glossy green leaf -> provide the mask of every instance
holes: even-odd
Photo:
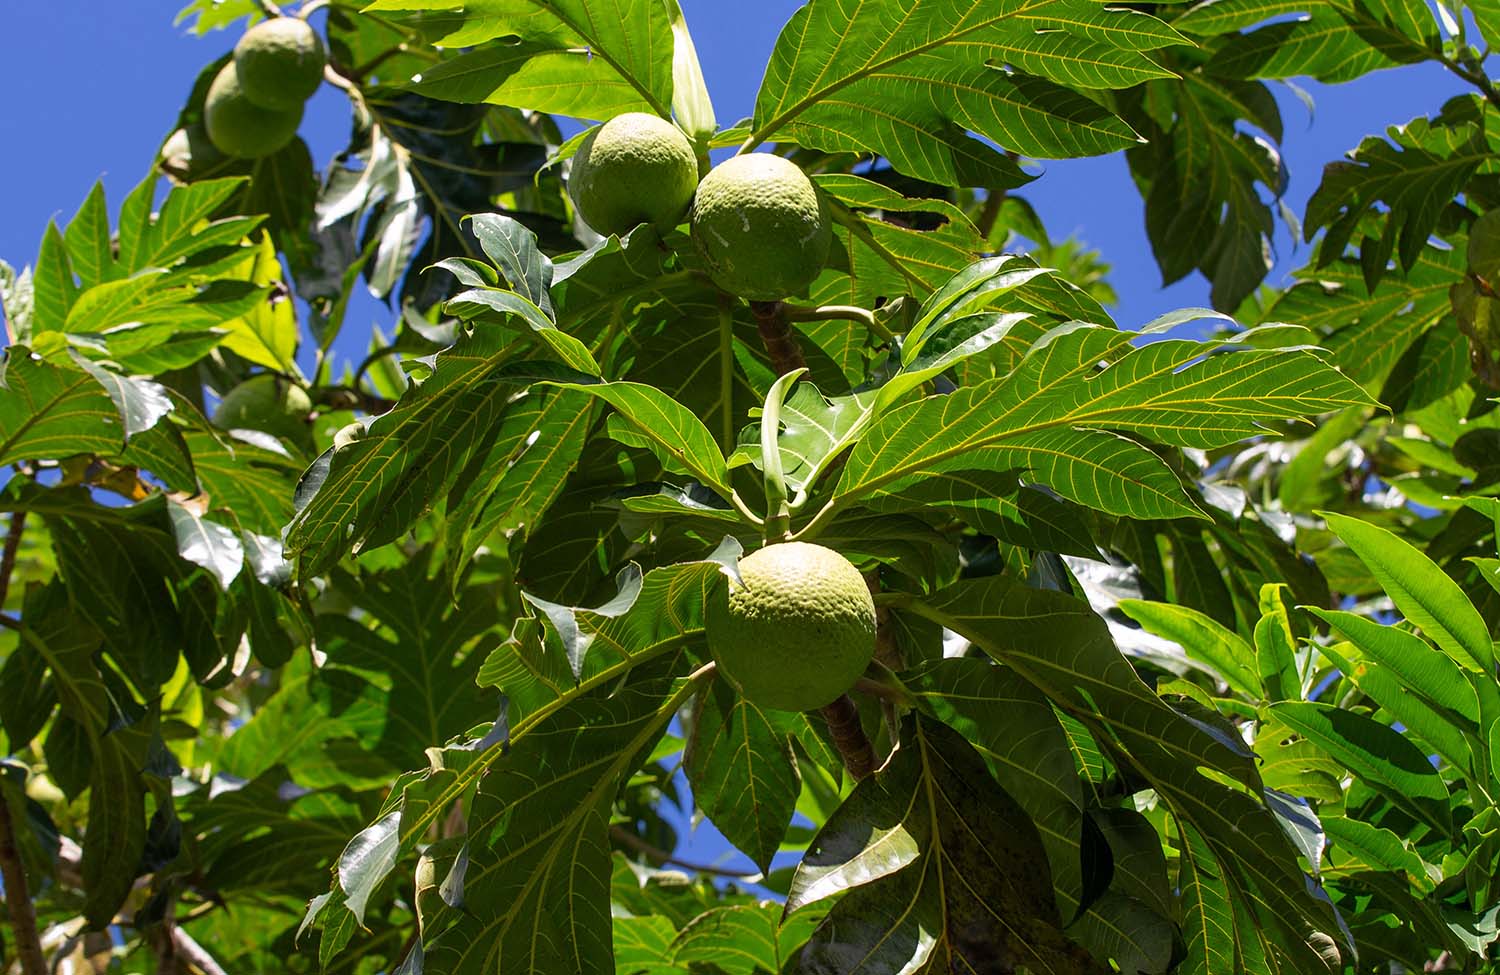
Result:
[[[1349,869],[1350,861],[1378,869],[1401,872],[1416,887],[1426,893],[1433,889],[1434,883],[1428,867],[1419,855],[1401,837],[1389,830],[1354,819],[1342,817],[1330,817],[1323,820],[1331,845],[1330,855],[1345,869]]]
[[[959,658],[933,662],[902,678],[939,719],[965,737],[984,757],[1003,788],[1021,805],[1036,827],[1047,856],[1058,909],[1065,921],[1075,916],[1085,891],[1080,849],[1084,796],[1067,739],[1046,699],[1012,671],[979,659]]]
[[[802,783],[786,732],[780,728],[775,716],[740,698],[720,680],[701,697],[687,751],[686,770],[697,804],[728,840],[744,852],[765,872],[779,849],[790,821]]]
[[[1350,3],[1303,4],[1297,9],[1306,15],[1273,23],[1231,38],[1210,62],[1210,71],[1232,77],[1278,78],[1310,76],[1327,83],[1349,81],[1371,71],[1421,57],[1421,46],[1395,33],[1382,33],[1380,23],[1366,12],[1378,8],[1375,4]],[[1401,10],[1416,35],[1435,32],[1436,24],[1422,11],[1427,30],[1416,27],[1407,4],[1394,3],[1389,8]],[[1252,24],[1284,12],[1273,6],[1261,6],[1262,12]]]
[[[1370,665],[1375,665],[1397,678],[1403,687],[1472,722],[1479,722],[1478,701],[1472,684],[1452,659],[1403,628],[1384,624],[1349,612],[1310,608],[1309,610],[1352,641],[1368,659]]]
[[[1368,288],[1360,264],[1352,259],[1340,260],[1304,274],[1304,279],[1283,294],[1272,307],[1272,315],[1313,328],[1346,375],[1377,392],[1406,352],[1425,334],[1450,315],[1449,290],[1463,275],[1462,254],[1427,247],[1405,275],[1384,275],[1376,288]]]
[[[1309,242],[1326,227],[1327,239],[1319,246],[1324,257],[1338,256],[1370,210],[1381,215],[1385,227],[1370,259],[1365,264],[1365,280],[1373,290],[1394,253],[1403,269],[1410,269],[1417,261],[1448,202],[1458,195],[1477,172],[1493,169],[1493,149],[1487,136],[1479,97],[1455,99],[1438,118],[1418,118],[1388,129],[1384,137],[1367,137],[1348,156],[1348,160],[1325,168],[1322,182],[1309,201],[1302,231]]]
[[[278,536],[293,513],[292,496],[302,465],[284,452],[275,452],[260,443],[253,444],[224,432],[212,432],[202,428],[185,430],[183,438],[191,453],[197,480],[206,498],[209,510],[220,513],[224,519],[232,518],[240,527],[262,535]]]
[[[617,440],[622,432],[631,444],[647,447],[665,464],[668,470],[688,473],[727,499],[733,492],[728,483],[728,470],[723,456],[712,434],[692,412],[653,387],[633,382],[605,382],[601,383],[558,383],[562,388],[576,390],[601,399],[613,407],[628,426],[615,433]]]
[[[204,518],[191,507],[178,503],[168,503],[167,510],[180,553],[184,559],[203,567],[213,574],[222,588],[227,589],[244,566],[245,554],[243,545],[237,533],[225,526]]]
[[[72,357],[76,365],[95,380],[109,396],[122,420],[124,436],[127,440],[152,428],[174,408],[167,390],[159,384],[147,379],[125,376],[93,363],[75,352]]]
[[[1177,928],[1170,920],[1135,898],[1110,890],[1096,900],[1082,917],[1068,928],[1070,935],[1089,948],[1096,957],[1111,957],[1125,971],[1148,972],[1164,972],[1171,968],[1176,949]]]
[[[591,627],[596,648],[580,681],[515,722],[504,714],[483,738],[462,739],[432,754],[421,772],[407,773],[393,785],[383,814],[400,810],[400,851],[411,853],[456,801],[470,794],[482,777],[491,782],[481,820],[471,806],[471,847],[464,916],[436,908],[442,916],[424,925],[434,932],[448,930],[449,922],[465,926],[465,931],[435,945],[427,938],[429,964],[440,961],[444,971],[466,971],[476,944],[486,951],[519,951],[522,961],[568,948],[569,942],[532,940],[523,921],[540,916],[504,893],[517,883],[533,897],[557,881],[588,916],[583,922],[552,914],[556,937],[563,931],[583,933],[591,952],[608,950],[608,866],[576,875],[578,843],[586,843],[590,866],[608,863],[607,809],[624,775],[630,773],[696,684],[669,685],[659,663],[651,674],[629,681],[633,671],[656,660],[678,664],[683,644],[701,638],[703,604],[721,569],[716,563],[680,564],[648,573],[630,610],[615,617],[579,615],[580,625]],[[577,766],[579,735],[583,734],[602,764]],[[528,799],[570,791],[583,799],[558,805]],[[515,867],[492,878],[486,865],[503,859]],[[536,774],[546,768],[548,787],[538,792]],[[518,812],[512,831],[507,825],[505,808]],[[598,769],[599,776],[576,774],[579,767]],[[541,740],[521,751],[521,746],[536,733]],[[390,873],[385,868],[368,882],[377,883]]]
[[[783,920],[781,906],[765,902],[754,905],[737,905],[708,911],[695,918],[678,934],[670,953],[676,963],[691,967],[694,963],[711,965],[731,975],[754,975],[761,972],[782,972],[794,964],[797,953],[820,918],[818,910],[805,910]]]
[[[637,680],[608,698],[584,696],[537,722],[483,778],[468,814],[470,839],[463,911],[438,907],[435,916],[424,913],[424,925],[438,933],[424,938],[424,951],[431,970],[457,973],[487,970],[492,965],[537,970],[576,966],[583,970],[612,967],[607,828],[610,805],[621,782],[661,733],[692,684],[674,687],[656,675]]]
[[[262,222],[260,217],[241,216],[215,217],[216,211],[245,185],[243,177],[207,180],[173,188],[154,213],[149,211],[147,195],[156,187],[154,175],[134,191],[122,207],[118,223],[119,251],[117,260],[127,274],[147,268],[172,268],[184,259],[213,247],[240,243]]]
[[[673,85],[673,37],[667,8],[657,0],[560,0],[501,0],[476,5],[447,0],[378,0],[367,8],[372,11],[449,10],[459,13],[435,41],[450,49],[476,49],[421,74],[420,90],[436,97],[467,102],[487,102],[603,120],[625,111],[646,111],[669,117]]]
[[[1101,973],[1107,971],[1064,935],[1052,895],[1046,856],[1036,829],[1019,805],[991,779],[978,753],[960,735],[931,719],[918,717],[903,728],[903,745],[881,771],[861,782],[821,829],[795,875],[787,904],[789,912],[837,893],[845,893],[814,932],[792,971],[799,973],[854,973],[976,967],[996,949],[1039,973]]]
[[[1089,768],[1103,763],[1090,753],[1097,747],[1080,734],[1089,728],[1113,738],[1181,820],[1195,826],[1231,871],[1237,898],[1246,898],[1247,924],[1273,932],[1289,952],[1305,961],[1317,955],[1290,918],[1311,926],[1334,923],[1304,892],[1302,874],[1283,832],[1264,804],[1199,772],[1205,766],[1258,790],[1258,775],[1238,733],[1226,725],[1187,719],[1147,688],[1112,642],[1103,621],[1083,602],[1061,593],[1032,589],[1001,578],[962,581],[908,608],[965,637],[1041,691],[1061,711],[1076,754]]]
[[[1253,699],[1259,699],[1263,693],[1253,648],[1246,641],[1205,614],[1187,607],[1164,603],[1125,598],[1118,603],[1120,610],[1152,633],[1178,643],[1189,656],[1212,667],[1232,689]]]
[[[1237,971],[1235,943],[1239,937],[1231,904],[1232,891],[1212,850],[1191,826],[1182,826],[1181,831],[1183,853],[1179,859],[1179,885],[1184,910],[1183,925],[1187,952],[1181,965],[1184,975],[1233,975]]]
[[[1103,74],[1124,88],[1128,72],[1097,63],[1088,73],[1077,68],[1100,37],[1107,48],[1142,52],[1179,42],[1181,37],[1154,18],[1109,12],[1065,0],[1026,7],[1015,3],[976,9],[938,0],[916,0],[895,17],[881,5],[850,8],[825,0],[802,7],[781,32],[758,97],[750,145],[775,137],[834,151],[872,152],[886,158],[901,172],[946,185],[996,185],[997,153],[964,133],[970,130],[1022,155],[1052,157],[1098,154],[1130,145],[1136,137],[1129,127],[1095,103],[1051,80],[992,67],[1010,62],[1082,85],[1096,84]],[[1149,58],[1136,56],[1131,67],[1156,68]],[[1047,42],[1037,43],[1040,31],[1048,34]]]
[[[1357,713],[1314,702],[1284,702],[1271,706],[1271,712],[1294,730],[1316,743],[1367,784],[1385,794],[1392,802],[1444,831],[1451,830],[1448,790],[1437,770],[1424,754],[1399,732]]]
[[[99,643],[98,633],[73,611],[61,585],[53,584],[30,592],[22,615],[26,621],[22,636],[48,667],[60,709],[47,743],[49,761],[55,761],[51,750],[65,730],[79,736],[87,756],[88,818],[82,841],[81,871],[85,894],[82,913],[92,927],[109,925],[129,894],[136,878],[146,837],[145,781],[141,773],[147,739],[136,722],[140,715],[127,716],[118,710],[120,706],[134,706],[134,702],[113,699],[106,679],[90,660]]]
[[[6,350],[0,381],[0,465],[33,458],[60,458],[82,453],[112,454],[123,446],[126,433],[114,401],[98,381],[85,372],[43,362],[25,347],[13,345]]]
[[[442,742],[494,717],[499,701],[476,685],[475,678],[484,657],[485,642],[495,638],[492,596],[481,587],[455,587],[442,577],[428,578],[430,553],[422,553],[393,568],[351,576],[337,575],[332,582],[338,593],[363,610],[358,623],[343,615],[319,618],[318,644],[329,656],[328,668],[339,668],[361,675],[379,689],[383,727],[373,736],[362,734],[360,747],[383,755],[394,767],[417,765],[427,744]]]
[[[304,561],[304,571],[321,571],[346,552],[398,538],[437,498],[444,496],[475,459],[489,453],[501,431],[500,420],[518,389],[496,375],[515,351],[506,332],[483,328],[440,355],[432,378],[409,389],[395,408],[369,425],[367,436],[339,450],[325,451],[304,474],[298,490],[298,512],[286,530],[287,557]],[[511,435],[521,439],[530,431],[511,429]]]
[[[508,325],[518,319],[568,367],[590,375],[599,375],[599,368],[587,347],[575,337],[557,328],[543,310],[519,293],[487,288],[468,290],[457,295],[444,306],[446,311],[463,319],[487,325]]]
[[[1092,558],[1097,554],[1097,544],[1089,533],[1087,517],[1073,506],[1042,489],[1021,483],[1013,472],[989,470],[946,470],[923,476],[898,489],[883,492],[866,501],[866,505],[876,511],[948,512],[980,531],[1011,544],[1031,549]]]
[[[569,391],[544,392],[533,389],[507,409],[501,418],[498,432],[487,454],[477,455],[453,485],[448,498],[450,524],[458,528],[449,550],[448,567],[455,581],[460,578],[481,545],[494,534],[532,526],[559,495],[567,477],[576,463],[596,414],[582,394]]]
[[[102,182],[96,182],[86,199],[68,225],[64,237],[72,271],[77,275],[81,288],[89,289],[113,277],[115,270],[111,248],[109,216]]]
[[[292,780],[301,788],[326,788],[350,785],[368,787],[390,780],[397,767],[364,748],[364,742],[375,743],[389,727],[384,713],[385,697],[380,688],[356,674],[341,670],[324,674],[311,670],[302,657],[294,657],[291,665],[282,669],[278,691],[256,709],[250,719],[225,743],[218,756],[219,766],[228,774],[251,780],[280,765],[295,769]]]
[[[1036,480],[1081,503],[1125,514],[1148,511],[1186,513],[1186,501],[1164,510],[1164,488],[1150,470],[1151,460],[1140,446],[1112,431],[1120,430],[1172,444],[1208,448],[1260,433],[1263,422],[1317,413],[1365,399],[1358,389],[1309,352],[1227,351],[1209,355],[1213,347],[1178,341],[1163,341],[1140,347],[1130,347],[1131,334],[1087,326],[1059,330],[1009,376],[899,407],[880,418],[851,454],[840,479],[835,505],[920,472],[954,466],[984,447],[987,467],[1037,471]],[[1131,478],[1100,474],[1127,457],[1135,467],[1139,492],[1131,490]],[[1280,393],[1294,386],[1295,396]]]
[[[1328,514],[1326,518],[1330,529],[1355,552],[1380,582],[1400,612],[1465,669],[1492,672],[1494,665],[1494,648],[1487,626],[1459,587],[1424,555],[1410,544],[1382,528],[1344,515]]]
[[[294,302],[268,292],[241,316],[223,325],[228,333],[224,341],[225,346],[249,361],[289,375],[299,375],[295,359],[299,336]],[[254,258],[246,279],[261,287],[283,286],[281,266],[269,236],[263,235],[254,250]]]
[[[935,289],[974,260],[983,246],[976,229],[960,209],[941,199],[912,199],[870,180],[850,174],[814,174],[814,183],[837,204],[833,249],[828,268],[810,287],[810,303],[873,306],[878,298],[904,293],[924,294]],[[1020,168],[1002,157],[995,165],[1004,169],[994,179],[1018,187],[1030,179]],[[926,218],[939,225],[925,230],[903,224]],[[900,213],[908,216],[898,224],[877,214]]]
[[[1146,206],[1146,229],[1165,284],[1176,281],[1197,269],[1211,282],[1211,304],[1220,311],[1233,311],[1259,286],[1271,268],[1275,216],[1259,190],[1262,185],[1279,195],[1288,178],[1276,143],[1281,127],[1279,111],[1269,90],[1260,83],[1225,80],[1194,70],[1185,72],[1181,81],[1158,81],[1119,96],[1123,113],[1148,141],[1146,145],[1127,153],[1133,177],[1141,184]],[[1253,129],[1266,131],[1272,139],[1258,136]]]
[[[34,331],[60,330],[77,298],[78,290],[63,237],[54,224],[49,224],[42,241],[32,280]]]
[[[1299,641],[1288,601],[1288,588],[1280,584],[1268,584],[1262,587],[1259,596],[1261,617],[1254,627],[1255,649],[1260,681],[1264,687],[1267,701],[1299,700],[1303,698],[1302,680],[1298,662]]]
[[[553,263],[538,250],[535,234],[519,222],[499,214],[476,214],[470,218],[470,225],[491,263],[511,288],[550,317],[553,313],[549,291],[553,274]]]

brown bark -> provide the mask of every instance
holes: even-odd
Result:
[[[856,780],[867,778],[875,769],[877,764],[873,748],[860,720],[858,709],[848,694],[844,694],[819,711],[826,722],[835,745],[843,760],[847,772]]]
[[[762,302],[753,300],[750,304],[765,348],[771,360],[773,369],[778,376],[806,367],[806,362],[783,304],[779,301]]]
[[[34,905],[31,899],[28,882],[16,842],[13,823],[7,802],[0,795],[0,881],[3,881],[10,924],[13,930],[22,971],[26,975],[47,975],[48,971],[40,941]]]

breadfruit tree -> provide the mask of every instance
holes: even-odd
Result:
[[[570,973],[641,975],[1490,972],[1500,917],[1500,499],[1500,96],[1485,71],[1500,19],[1485,3],[1349,0],[1107,4],[1088,0],[809,0],[780,31],[749,118],[721,122],[678,0],[317,0],[283,11],[267,0],[194,0],[183,13],[205,53],[148,179],[119,201],[98,187],[29,254],[0,265],[7,343],[0,385],[0,736],[0,969],[15,971]],[[1163,281],[1202,276],[1213,303],[1148,322],[1116,321],[1105,263],[1076,241],[1055,239],[1027,198],[1040,161],[1114,153],[1130,165]],[[1303,214],[1285,205],[1281,96],[1301,76],[1336,83],[1421,62],[1443,66],[1466,91],[1329,161]],[[335,158],[316,160],[297,132],[314,91],[349,101],[352,135]],[[1266,281],[1278,227],[1312,244],[1289,287]],[[361,330],[348,308],[362,290],[387,302],[387,323]],[[724,858],[685,852],[690,833],[714,829]]]

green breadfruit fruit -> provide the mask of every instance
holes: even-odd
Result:
[[[204,120],[208,135],[214,146],[228,155],[246,158],[257,158],[275,152],[289,143],[295,135],[302,116],[302,106],[289,110],[265,109],[246,98],[241,89],[235,65],[229,62],[218,74],[210,85],[205,101]]]
[[[233,56],[243,93],[250,101],[264,108],[287,111],[298,108],[315,92],[322,80],[327,58],[322,40],[309,24],[295,17],[273,17],[249,29],[235,46]]]
[[[804,291],[822,269],[830,248],[832,235],[828,209],[814,186],[798,166],[779,156],[760,153],[733,157],[713,169],[699,184],[691,212],[692,239],[713,280],[724,290],[751,300],[775,300]]]
[[[213,422],[221,428],[257,430],[302,444],[309,442],[311,431],[308,421],[313,405],[306,391],[280,376],[264,373],[252,377],[237,385],[224,396],[214,413]]]
[[[815,544],[790,542],[768,545],[738,562],[742,584],[733,582],[707,607],[706,630],[709,647],[722,675],[750,702],[766,708],[794,711],[814,710],[836,700],[863,674],[875,651],[876,611],[866,583],[857,569],[839,553]]]
[[[585,137],[573,158],[568,188],[581,219],[591,228],[602,235],[624,235],[641,223],[648,223],[665,232],[681,222],[691,204],[698,177],[697,159],[692,144],[675,125],[657,116],[644,113],[625,113],[611,119]]]

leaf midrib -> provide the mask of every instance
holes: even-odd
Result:
[[[907,462],[861,484],[847,493],[834,497],[827,504],[836,511],[845,503],[862,497],[882,486],[959,455],[981,447],[999,443],[1010,438],[1063,426],[1076,426],[1089,419],[1080,420],[1079,415],[1071,414],[1066,417],[1034,423],[965,441],[926,457],[914,464]],[[1060,384],[1074,377],[1086,374],[1093,364],[1089,363],[1068,370],[1051,383],[1042,387],[1007,410],[1007,416],[1031,402],[1038,396],[1049,394]],[[1141,378],[1142,383],[1172,369],[1159,370]],[[1106,409],[1092,418],[1095,423],[1110,414]],[[1103,351],[1102,355],[1107,356],[1119,350],[1117,346]],[[1145,404],[1130,404],[1130,410],[1142,409]],[[999,423],[1005,419],[1004,415],[994,418],[993,423]],[[1006,379],[995,382],[997,390]],[[918,410],[913,408],[912,419],[916,417]],[[827,517],[820,511],[818,518]]]
[[[509,737],[509,744],[524,736],[557,711],[579,700],[586,694],[610,683],[637,667],[673,649],[701,636],[702,630],[698,628],[677,633],[575,685],[570,692],[560,696],[518,722]],[[447,806],[467,791],[468,787],[509,750],[498,743],[490,748],[461,773],[455,775],[452,782],[436,796],[425,811],[413,821],[410,829],[402,829],[402,844],[413,842],[446,812]]]
[[[981,20],[966,28],[939,37],[882,60],[870,62],[840,79],[820,88],[815,88],[772,119],[753,130],[740,152],[747,152],[764,143],[769,135],[806,110],[833,93],[903,61],[951,43],[961,38],[998,24],[1007,19],[1044,5],[1039,2],[1032,2],[1000,15]]]
[[[605,45],[600,44],[596,35],[576,22],[547,0],[529,0],[530,5],[539,11],[549,14],[572,30],[588,44],[591,55],[598,57],[615,70],[618,75],[626,81],[659,116],[670,119],[670,107],[660,102],[653,93],[646,89],[632,73],[626,71]]]

